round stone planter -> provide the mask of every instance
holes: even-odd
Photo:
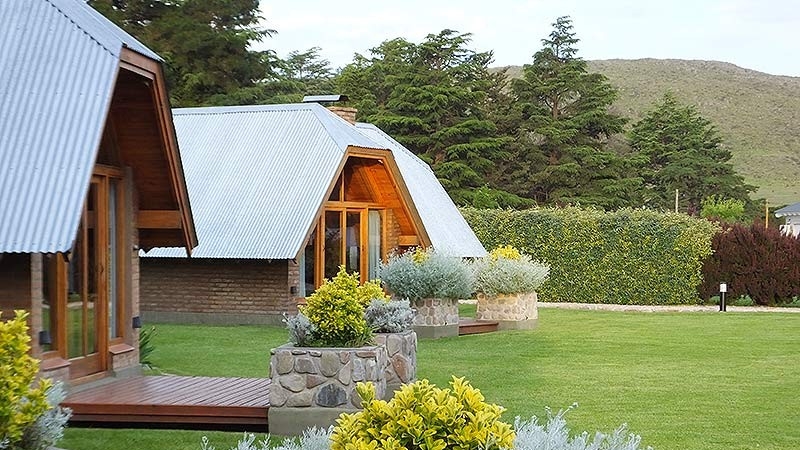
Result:
[[[399,333],[376,333],[375,338],[376,344],[386,347],[389,362],[385,370],[386,386],[386,392],[384,396],[386,400],[390,399],[397,390],[404,384],[416,381],[417,361],[416,353],[417,345],[417,335],[414,331],[411,330]]]
[[[412,301],[411,306],[417,311],[414,320],[414,330],[420,338],[437,338],[454,336],[458,336],[458,323],[459,319],[458,310],[458,299],[429,298],[425,298]]]
[[[498,329],[530,329],[535,327],[538,321],[538,313],[537,296],[536,292],[526,293],[492,295],[478,294],[477,301],[476,320],[486,320],[498,322]]]
[[[271,434],[288,436],[301,434],[305,429],[314,426],[325,428],[333,424],[342,412],[352,412],[360,407],[360,400],[354,388],[358,382],[373,382],[378,399],[384,397],[386,392],[386,376],[389,360],[386,347],[382,345],[353,348],[323,348],[295,347],[291,343],[271,350],[270,367],[271,381],[270,390],[270,406],[268,414],[269,428]]]

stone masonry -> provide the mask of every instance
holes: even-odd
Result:
[[[535,325],[538,318],[537,295],[534,291],[533,293],[527,293],[492,295],[478,294],[477,299],[476,320],[483,320],[498,321],[500,329],[517,328],[529,328]]]
[[[412,302],[412,307],[416,309],[414,321],[414,326],[434,326],[457,325],[459,320],[458,309],[458,300],[452,299],[426,298],[424,299],[416,300]]]
[[[417,335],[413,330],[400,333],[379,333],[375,335],[375,340],[377,344],[386,348],[389,360],[385,371],[386,385],[386,393],[384,397],[387,400],[392,397],[394,392],[400,388],[402,384],[412,382],[416,380],[417,357],[416,359]]]

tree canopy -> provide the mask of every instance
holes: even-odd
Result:
[[[732,155],[722,144],[722,140],[713,124],[699,114],[694,106],[680,104],[671,93],[666,93],[660,102],[641,120],[634,125],[629,134],[630,144],[644,161],[642,172],[645,182],[644,205],[658,209],[670,209],[674,202],[674,193],[677,188],[683,208],[693,214],[699,213],[703,200],[711,195],[745,202],[749,201],[748,193],[754,190],[753,186],[746,184],[742,176],[736,173],[730,161]]]

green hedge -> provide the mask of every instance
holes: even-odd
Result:
[[[508,243],[550,265],[550,278],[539,290],[540,300],[562,302],[636,304],[689,304],[699,302],[697,286],[702,282],[702,261],[711,254],[711,239],[719,228],[707,220],[693,218],[683,214],[627,209],[614,212],[569,207],[522,210],[524,211],[462,209],[462,213],[486,249],[492,249]]]

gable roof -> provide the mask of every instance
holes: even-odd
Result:
[[[366,125],[355,127],[317,103],[176,109],[173,113],[200,244],[193,252],[193,257],[212,258],[294,259],[300,252],[330,186],[345,161],[348,147],[385,150],[395,159],[406,185],[419,182],[428,183],[413,191],[408,187],[415,205],[427,205],[420,214],[434,248],[459,256],[478,256],[486,253],[471,230],[456,226],[452,233],[436,232],[434,237],[427,228],[439,220],[449,220],[456,215],[467,225],[427,165],[399,145],[390,147],[388,140],[378,141],[370,134],[378,135]],[[177,249],[157,247],[144,256],[179,257],[184,255]],[[431,179],[438,187],[431,199],[423,199],[431,187]]]
[[[792,204],[780,209],[776,210],[774,213],[776,217],[791,216],[800,215],[800,202]]]
[[[481,257],[487,253],[464,218],[455,206],[447,193],[429,166],[401,144],[373,124],[363,123],[354,124],[358,130],[380,145],[392,151],[422,221],[434,248],[446,254],[465,257]]]
[[[122,49],[126,48],[158,61],[159,57],[80,0],[3,0],[0,5],[0,105],[0,165],[3,169],[0,185],[0,252],[49,252],[68,251],[72,246],[114,88]]]

